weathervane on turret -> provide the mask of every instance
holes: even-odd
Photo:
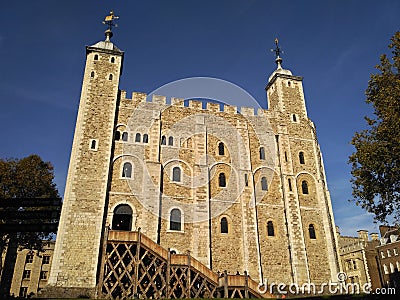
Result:
[[[115,20],[119,19],[119,17],[114,15],[114,11],[110,11],[110,15],[106,16],[103,22],[101,22],[105,25],[107,25],[108,29],[105,31],[106,41],[109,42],[111,37],[113,36],[112,29],[112,27],[118,27],[118,24],[114,23],[114,19]]]
[[[275,49],[271,49],[271,51],[275,52],[276,57],[275,61],[277,65],[277,69],[281,69],[282,68],[281,64],[282,62],[282,58],[280,56],[281,53],[284,53],[282,49],[279,47],[278,42],[279,42],[277,37],[275,40],[276,49],[275,47]]]

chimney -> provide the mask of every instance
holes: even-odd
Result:
[[[379,234],[377,233],[371,233],[370,236],[372,241],[376,241],[379,240]]]
[[[358,230],[357,232],[360,239],[364,241],[368,241],[369,239],[368,235],[368,231],[366,230]]]

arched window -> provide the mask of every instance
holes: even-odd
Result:
[[[173,138],[171,135],[168,140],[168,144],[169,146],[173,146]]]
[[[218,154],[221,155],[225,155],[225,148],[224,143],[220,142],[218,145]]]
[[[273,236],[275,235],[274,230],[274,226],[272,221],[268,221],[267,224],[267,235],[269,236]]]
[[[96,148],[96,140],[92,139],[94,140],[91,140],[90,149],[91,149],[95,150]]]
[[[181,211],[178,209],[175,208],[171,210],[170,215],[170,230],[181,231]]]
[[[220,173],[219,176],[219,186],[222,187],[226,187],[226,177],[224,173]]]
[[[181,169],[179,167],[175,167],[173,168],[172,181],[176,182],[180,182],[181,180]]]
[[[303,180],[301,185],[302,187],[302,193],[305,194],[309,194],[308,184],[307,181]]]
[[[300,164],[305,164],[304,153],[305,152],[299,152],[299,160]]]
[[[112,230],[118,230],[129,231],[131,230],[132,222],[132,210],[130,206],[125,204],[122,204],[117,206],[114,210],[114,212],[112,222]]]
[[[383,266],[384,270],[385,275],[386,274],[390,274],[389,273],[388,269],[385,263]]]
[[[309,235],[310,239],[316,239],[316,235],[315,228],[313,224],[310,224],[308,229],[309,231]]]
[[[394,271],[394,267],[393,263],[390,263],[390,273],[394,273],[395,269]]]
[[[120,140],[121,136],[120,131],[116,131],[115,134],[115,140]]]
[[[111,74],[109,74],[109,80],[112,80],[113,79],[113,75]]]
[[[228,221],[226,217],[222,217],[220,223],[220,227],[221,233],[228,233]]]
[[[144,134],[143,137],[143,143],[148,143],[148,134]]]
[[[293,122],[297,122],[297,118],[295,114],[292,115],[293,121]]]
[[[290,191],[292,191],[292,186],[291,179],[288,179],[289,192]]]
[[[266,191],[268,190],[268,186],[266,177],[262,177],[261,180],[261,184],[262,190]]]
[[[111,63],[115,63],[115,58],[113,57],[111,57]]]
[[[141,134],[140,133],[136,133],[135,138],[135,142],[140,142],[141,138]]]
[[[123,132],[122,135],[122,140],[124,141],[128,141],[128,133],[127,132]]]
[[[132,174],[132,164],[128,162],[125,162],[123,166],[122,175],[123,178],[131,178]]]
[[[261,160],[265,160],[265,151],[264,147],[260,147],[260,151],[259,149],[260,154],[260,158]]]
[[[94,56],[94,60],[98,60],[98,56],[97,54]]]
[[[164,136],[162,136],[161,141],[161,145],[166,145],[166,137]]]
[[[95,72],[93,70],[90,75],[91,78],[94,78],[95,74]]]

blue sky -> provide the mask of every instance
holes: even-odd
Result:
[[[17,1],[3,1],[0,22],[0,104],[0,157],[22,157],[35,153],[54,164],[57,184],[62,195],[64,189],[85,61],[85,45],[91,45],[104,38],[102,20],[112,8],[120,18],[112,41],[126,53],[120,87],[129,93],[133,91],[150,92],[169,82],[184,78],[202,76],[219,78],[236,84],[251,94],[262,106],[266,108],[265,84],[275,68],[274,56],[270,51],[277,36],[284,51],[283,66],[291,70],[294,75],[302,76],[309,117],[315,122],[321,146],[337,225],[341,227],[342,234],[354,235],[359,228],[377,232],[377,225],[372,223],[373,218],[347,200],[351,199],[350,170],[347,160],[353,149],[349,143],[355,131],[366,127],[363,117],[372,111],[364,102],[364,93],[370,76],[382,53],[388,53],[389,38],[400,28],[400,2],[396,0],[366,1],[243,1],[236,0],[216,1],[143,1]]]

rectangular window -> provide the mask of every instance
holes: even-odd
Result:
[[[27,297],[27,289],[29,288],[25,287],[20,287],[19,296],[25,298]]]
[[[32,263],[33,261],[33,254],[29,254],[26,256],[26,260],[25,263]]]
[[[48,275],[48,271],[41,271],[40,274],[40,280],[47,280]]]
[[[44,255],[43,257],[42,264],[50,264],[50,256],[48,255]]]
[[[23,279],[30,279],[31,275],[31,270],[24,270],[23,275]]]
[[[248,186],[248,174],[244,174],[245,178],[245,186]]]

